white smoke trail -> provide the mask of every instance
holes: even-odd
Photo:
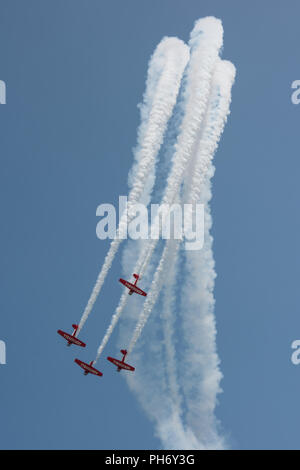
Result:
[[[125,290],[122,295],[118,306],[113,316],[112,317],[111,322],[105,334],[97,351],[97,354],[94,363],[96,363],[99,359],[117,323],[126,305],[128,297],[128,292],[129,291]]]
[[[218,424],[214,414],[217,401],[217,395],[220,391],[220,382],[222,375],[219,369],[219,360],[216,350],[216,336],[213,293],[215,274],[212,250],[212,238],[209,232],[212,224],[209,206],[209,201],[211,197],[210,180],[213,174],[212,160],[225,124],[229,111],[231,99],[231,90],[235,76],[235,68],[230,62],[220,61],[215,72],[213,82],[213,93],[208,110],[205,128],[197,152],[197,161],[190,188],[186,190],[188,202],[205,204],[205,242],[202,251],[185,251],[185,283],[182,296],[182,317],[184,337],[186,345],[181,365],[182,374],[181,381],[187,409],[186,422],[196,436],[202,446],[218,448],[225,446],[223,440],[218,431]]]
[[[128,354],[131,353],[142,331],[155,304],[160,291],[160,287],[163,283],[162,277],[165,261],[169,254],[170,244],[166,243],[163,253],[158,266],[155,272],[153,281],[152,282],[150,290],[146,298],[143,309],[138,322],[131,339],[128,349]]]
[[[162,315],[166,349],[164,362],[169,386],[168,393],[173,405],[169,408],[172,412],[167,419],[159,419],[157,425],[158,431],[166,448],[172,448],[179,441],[184,448],[188,442],[190,447],[199,449],[216,448],[225,448],[225,441],[218,431],[218,424],[215,418],[214,413],[221,375],[218,366],[213,325],[214,321],[213,313],[207,311],[200,322],[198,315],[196,298],[199,307],[203,281],[197,274],[201,268],[199,262],[199,252],[186,252],[187,264],[186,262],[185,287],[181,308],[183,323],[187,323],[187,330],[185,336],[184,360],[179,363],[180,375],[178,384],[177,367],[178,362],[175,357],[175,350],[172,338],[174,319],[171,312],[173,299],[172,292],[175,287],[176,271],[170,274],[170,261],[166,262],[167,270],[162,276],[165,280],[164,285],[164,294],[167,298],[163,305],[163,311]],[[218,61],[212,82],[212,92],[204,122],[204,126],[198,146],[196,150],[193,165],[190,169],[192,177],[185,191],[185,202],[195,204],[200,201],[208,203],[209,191],[205,191],[208,176],[212,176],[212,160],[225,124],[229,110],[231,98],[231,88],[234,80],[235,72],[234,66],[226,61]],[[176,246],[174,241],[168,241],[174,245],[169,254],[169,258],[176,257]],[[207,212],[206,215],[207,226],[205,239],[209,241],[208,233],[210,226]],[[209,255],[204,262],[207,275],[212,265],[208,263]],[[197,349],[205,353],[205,364],[202,356],[194,357]],[[179,406],[183,399],[187,414],[183,417],[183,409]],[[194,316],[194,324],[190,324],[189,313]],[[212,286],[215,272],[210,271]],[[206,199],[200,198],[203,191],[207,195]],[[180,390],[184,390],[184,396],[179,396]],[[200,336],[201,328],[205,337]],[[174,430],[174,421],[178,428]],[[207,297],[211,302],[211,298],[207,293]],[[185,426],[182,422],[185,417]],[[205,342],[205,347],[200,346]],[[196,391],[198,387],[198,397]]]
[[[154,180],[155,165],[169,119],[172,114],[179,90],[183,72],[189,57],[188,47],[178,38],[164,38],[157,47],[150,61],[148,75],[147,85],[141,112],[142,123],[138,135],[138,144],[135,154],[136,163],[131,176],[132,187],[128,197],[128,205],[127,212],[121,218],[115,239],[111,243],[110,247],[89,299],[82,315],[76,335],[77,336],[85,323],[101,290],[103,284],[120,244],[125,237],[128,223],[134,215],[134,206],[140,199],[148,184],[148,195],[150,195]]]
[[[178,193],[183,179],[184,173],[193,154],[207,105],[210,94],[211,81],[221,47],[223,43],[223,32],[222,23],[214,17],[207,17],[196,22],[194,28],[191,33],[189,44],[191,49],[191,54],[187,72],[185,95],[185,112],[180,131],[177,141],[175,154],[173,158],[173,166],[170,174],[168,178],[166,190],[161,204],[172,205]],[[146,269],[158,241],[154,239],[149,242],[149,246],[142,262],[140,272],[142,276]],[[157,219],[154,224],[159,223]],[[162,224],[165,222],[162,218]]]
[[[186,95],[185,112],[177,142],[176,149],[173,160],[173,164],[166,188],[162,203],[171,205],[178,195],[185,171],[193,153],[201,128],[202,121],[206,110],[210,93],[212,76],[216,65],[223,38],[223,30],[221,22],[215,18],[209,17],[197,21],[191,34],[189,44],[191,48],[190,60],[187,68],[186,87],[185,91]],[[144,327],[159,294],[161,274],[164,266],[164,262],[169,250],[169,244],[167,242],[143,309],[129,345],[128,351],[131,352]],[[143,258],[142,267],[139,274],[143,275],[150,260],[157,244],[158,240],[154,239],[149,241],[148,247],[145,255],[142,253]]]
[[[225,442],[218,429],[218,424],[214,413],[220,388],[221,374],[219,368],[219,361],[216,351],[213,289],[215,273],[211,246],[212,239],[209,233],[211,225],[211,218],[208,204],[211,197],[210,180],[213,174],[212,160],[225,124],[229,111],[231,96],[231,89],[235,74],[234,66],[225,60],[217,64],[212,83],[212,93],[205,119],[205,125],[195,153],[195,163],[191,169],[193,177],[187,179],[189,187],[185,189],[185,199],[190,203],[204,202],[206,208],[205,221],[205,244],[202,251],[186,251],[186,260],[185,285],[183,293],[181,309],[184,328],[185,349],[184,358],[180,363],[180,389],[184,390],[185,407],[186,407],[185,426],[181,417],[182,409],[174,407],[174,412],[168,415],[153,413],[152,408],[158,406],[162,399],[158,382],[153,387],[151,407],[145,404],[143,388],[147,387],[147,383],[138,384],[139,379],[129,379],[130,386],[139,393],[139,397],[148,413],[155,420],[158,434],[166,448],[181,448],[216,449],[225,447]],[[168,263],[168,273],[160,272],[161,279],[167,277],[164,288],[168,290],[174,286],[174,278],[168,279],[170,266]],[[177,403],[175,390],[179,389],[175,375],[172,376],[175,381],[170,387],[172,401]],[[170,375],[177,373],[173,363],[167,359],[165,367]],[[168,313],[166,329],[172,328],[172,319]],[[163,355],[160,360],[165,364]],[[167,339],[166,348],[170,347]],[[160,364],[159,359],[156,364]]]
[[[214,413],[221,375],[218,369],[218,360],[216,352],[214,332],[212,328],[213,314],[206,313],[201,322],[197,317],[196,301],[204,288],[200,278],[195,275],[200,268],[199,261],[199,252],[185,252],[188,258],[185,290],[181,309],[182,313],[183,323],[188,325],[185,337],[185,345],[184,361],[180,363],[180,386],[177,381],[176,364],[174,344],[172,341],[173,319],[170,311],[172,307],[163,303],[164,310],[162,316],[164,320],[166,356],[162,356],[161,361],[165,367],[169,385],[168,396],[172,402],[168,409],[172,412],[166,417],[161,414],[157,422],[157,430],[166,448],[174,448],[179,441],[181,447],[204,449],[213,448],[225,448],[225,442],[218,432],[218,428]],[[197,203],[199,198],[203,202],[208,202],[208,198],[201,199],[201,189],[207,176],[212,174],[211,167],[211,162],[223,129],[229,110],[231,89],[235,73],[234,67],[226,61],[220,61],[217,66],[213,77],[211,97],[205,119],[205,124],[196,152],[194,164],[191,169],[196,177],[192,179],[192,183],[186,191],[187,202]],[[165,279],[163,287],[170,303],[172,303],[172,290],[174,286],[176,273],[170,276],[170,258],[176,256],[176,241],[169,240],[165,248],[169,245],[169,260],[163,257],[160,263],[160,269],[166,261],[167,272],[163,268],[160,272],[160,278]],[[200,348],[203,341],[207,349],[203,348],[206,353],[206,366],[202,358],[195,356],[195,351]],[[187,413],[184,417],[180,403],[184,399]],[[154,407],[161,399],[160,395],[152,398]],[[208,271],[210,267],[208,256],[203,264]],[[211,240],[208,236],[210,225],[207,225],[205,239]],[[191,320],[188,313],[194,316],[194,325],[190,325]],[[205,339],[198,336],[202,328]],[[184,396],[178,396],[179,390],[184,390]],[[199,397],[196,396],[197,385],[199,389]],[[174,422],[178,424],[174,430]],[[210,192],[204,192],[208,196]],[[185,425],[182,422],[185,417]],[[208,218],[206,213],[206,223]]]
[[[211,166],[212,161],[225,125],[230,110],[231,96],[231,90],[235,77],[235,68],[231,62],[224,60],[219,60],[216,66],[212,82],[212,93],[208,108],[204,122],[204,129],[195,154],[196,163],[187,176],[185,183],[185,202],[190,204],[187,207],[188,217],[192,217],[192,209],[195,209],[195,204],[199,201],[199,197],[201,193],[203,182],[207,180],[207,174]]]
[[[182,413],[181,408],[182,399],[180,395],[180,388],[178,383],[176,353],[174,341],[175,335],[175,330],[174,326],[175,322],[174,313],[176,301],[176,296],[175,287],[178,271],[178,260],[180,241],[178,240],[170,240],[170,245],[171,243],[169,260],[167,260],[168,272],[164,282],[163,293],[162,311],[161,315],[162,321],[165,350],[165,371],[169,388],[173,414],[179,417]]]
[[[138,144],[134,153],[135,162],[129,176],[129,185],[131,189],[128,199],[129,205],[131,200],[133,204],[141,200],[142,195],[145,196],[145,191],[147,196],[143,198],[143,202],[146,206],[149,202],[155,179],[155,167],[156,159],[153,163],[153,153],[158,154],[164,137],[167,124],[172,114],[177,98],[183,73],[189,59],[189,48],[184,42],[175,37],[166,37],[158,45],[149,63],[148,76],[146,84],[146,92],[144,95],[144,101],[140,107],[141,117],[141,124],[138,131]]]
[[[190,44],[192,51],[187,74],[187,86],[191,89],[186,105],[186,113],[182,125],[182,130],[178,137],[177,148],[174,157],[174,163],[167,184],[162,203],[171,205],[177,196],[184,174],[186,168],[196,140],[207,105],[210,91],[210,82],[222,43],[223,31],[222,26],[220,21],[213,18],[206,18],[197,22],[191,34]],[[126,305],[127,297],[122,298],[105,335],[98,349],[96,360],[98,360],[114,329]],[[134,337],[130,344],[129,351],[133,348],[133,341],[136,341],[151,312],[149,305],[154,305],[158,295],[151,296],[151,291],[145,303],[144,309],[140,318],[140,324],[137,325]],[[142,250],[142,253],[135,270],[142,277],[152,256],[158,241],[154,239],[150,241],[146,251],[146,256]],[[140,187],[140,194],[144,188]]]

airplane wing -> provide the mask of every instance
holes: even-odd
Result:
[[[119,282],[120,282],[126,287],[129,289],[132,289],[130,288],[134,285],[133,284],[121,278],[120,277]]]
[[[142,296],[147,296],[147,293],[145,292],[141,289],[135,286],[134,287],[134,292]]]

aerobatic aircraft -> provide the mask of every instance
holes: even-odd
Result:
[[[130,282],[125,280],[121,278],[119,280],[123,285],[129,289],[129,295],[131,295],[134,293],[136,293],[143,296],[147,296],[147,293],[137,287],[137,282],[139,278],[139,275],[137,274],[133,274],[133,276],[135,279],[135,280],[134,284],[130,283]]]
[[[86,345],[85,343],[80,340],[75,336],[78,329],[78,325],[74,324],[72,326],[74,329],[73,333],[71,334],[65,332],[61,330],[57,330],[57,333],[67,340],[67,346],[72,346],[70,345],[74,344],[78,346],[85,347]]]
[[[84,375],[88,375],[90,373],[94,375],[100,376],[104,375],[100,371],[93,367],[94,361],[92,361],[88,364],[78,359],[73,360],[84,370]]]
[[[107,357],[108,360],[116,366],[117,366],[117,371],[120,372],[121,370],[122,369],[130,371],[134,371],[135,369],[134,367],[124,362],[127,354],[127,350],[123,350],[123,349],[120,351],[123,355],[122,361],[111,357]]]

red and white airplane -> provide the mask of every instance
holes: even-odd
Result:
[[[124,362],[127,354],[127,350],[123,350],[123,349],[120,351],[123,355],[122,361],[111,357],[107,357],[108,360],[116,366],[117,366],[117,371],[120,372],[121,370],[122,369],[130,371],[134,371],[135,369],[134,367]]]
[[[134,293],[136,293],[143,296],[147,296],[147,293],[137,287],[137,282],[139,278],[139,275],[137,274],[133,274],[133,276],[135,279],[135,280],[134,284],[130,283],[130,282],[125,280],[121,278],[119,280],[123,285],[129,289],[129,295],[131,295]]]
[[[73,360],[83,369],[84,369],[84,375],[88,375],[90,373],[94,375],[102,377],[100,376],[104,375],[100,371],[93,367],[94,361],[92,361],[88,364],[78,359]]]
[[[71,334],[65,332],[61,330],[57,330],[57,333],[67,340],[67,346],[72,346],[70,345],[74,344],[78,346],[85,347],[86,345],[85,343],[80,340],[75,336],[78,329],[78,325],[74,324],[72,326],[74,329],[73,333]]]

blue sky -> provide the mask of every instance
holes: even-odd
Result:
[[[216,290],[217,344],[224,376],[217,414],[232,448],[298,448],[300,368],[291,364],[291,341],[300,338],[299,305],[299,190],[298,128],[300,107],[291,103],[291,83],[299,77],[298,53],[300,5],[295,1],[280,2],[194,1],[173,0],[157,1],[28,1],[1,0],[0,37],[0,78],[7,84],[7,104],[0,107],[1,144],[0,168],[1,249],[0,339],[7,344],[7,364],[0,367],[0,448],[81,448],[126,449],[159,448],[161,444],[154,435],[152,426],[122,378],[103,362],[99,368],[105,373],[104,378],[84,377],[73,362],[75,356],[92,360],[121,291],[117,281],[120,271],[120,259],[115,260],[95,309],[80,337],[88,342],[88,348],[82,352],[65,346],[56,333],[58,328],[70,331],[71,324],[79,319],[109,244],[96,238],[96,207],[103,202],[117,203],[119,195],[127,194],[127,176],[131,163],[139,117],[137,105],[141,100],[149,57],[162,36],[175,35],[186,41],[195,19],[212,14],[222,19],[225,33],[223,57],[232,61],[237,69],[230,116],[215,159],[216,173],[213,182],[214,249],[217,273]],[[114,336],[106,353],[116,353]]]

